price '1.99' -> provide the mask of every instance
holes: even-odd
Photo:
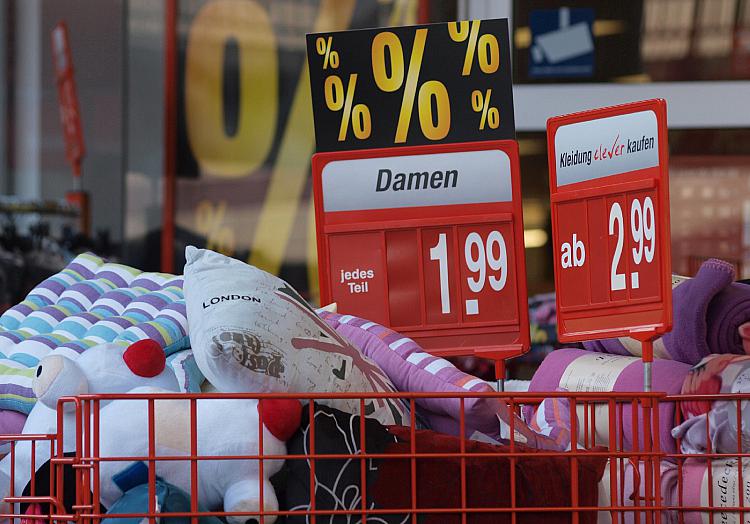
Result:
[[[470,232],[466,237],[463,248],[464,262],[470,274],[466,277],[466,282],[470,291],[475,294],[481,294],[487,284],[494,292],[499,292],[505,288],[508,275],[508,255],[505,239],[499,231],[493,230],[484,238],[478,232]],[[446,233],[440,233],[436,244],[429,249],[430,260],[438,262],[439,270],[441,308],[442,314],[451,314],[450,284],[449,279],[448,246]],[[479,313],[479,301],[474,298],[470,298],[465,301],[467,315],[475,315]]]

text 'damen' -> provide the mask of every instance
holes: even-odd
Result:
[[[390,190],[394,191],[432,189],[439,189],[456,188],[458,181],[459,170],[448,170],[444,172],[439,170],[434,171],[430,174],[428,171],[405,173],[395,173],[395,176],[390,169],[379,169],[376,187],[376,191],[381,192]]]

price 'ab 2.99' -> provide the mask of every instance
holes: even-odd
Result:
[[[667,154],[666,103],[662,100],[652,100],[551,118],[548,122],[548,144],[558,324],[560,340],[569,341],[625,336],[646,340],[670,330],[672,322],[668,168]]]

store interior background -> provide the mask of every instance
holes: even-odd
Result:
[[[591,0],[566,3],[550,0],[377,1],[247,0],[0,0],[0,193],[3,225],[0,243],[0,302],[6,307],[18,301],[33,284],[60,269],[72,252],[89,249],[144,270],[182,271],[184,246],[192,243],[220,250],[283,276],[313,302],[317,302],[317,274],[311,208],[309,159],[314,147],[305,71],[304,35],[321,23],[341,29],[505,16],[510,19],[517,137],[520,143],[529,295],[553,291],[545,122],[548,117],[578,110],[655,97],[668,99],[673,272],[691,276],[704,258],[719,257],[734,263],[741,278],[750,278],[750,0]],[[74,184],[61,128],[50,41],[51,28],[61,19],[68,25],[86,152],[82,167],[82,187],[91,195],[91,238],[74,237],[78,221],[54,210]],[[594,69],[580,77],[533,75],[531,13],[564,7],[593,9]],[[21,212],[19,201],[52,203],[47,214]],[[196,117],[213,111],[223,118],[197,128]],[[15,278],[17,265],[23,263],[24,279]]]

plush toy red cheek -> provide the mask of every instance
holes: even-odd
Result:
[[[128,368],[136,375],[143,377],[154,377],[160,374],[165,369],[166,363],[166,358],[163,350],[157,342],[151,339],[144,339],[136,342],[130,345],[124,353],[123,358]]]
[[[286,442],[295,432],[301,423],[302,405],[298,400],[290,399],[263,399],[258,402],[258,411],[261,417],[262,424],[268,429],[271,434],[282,442]]]

